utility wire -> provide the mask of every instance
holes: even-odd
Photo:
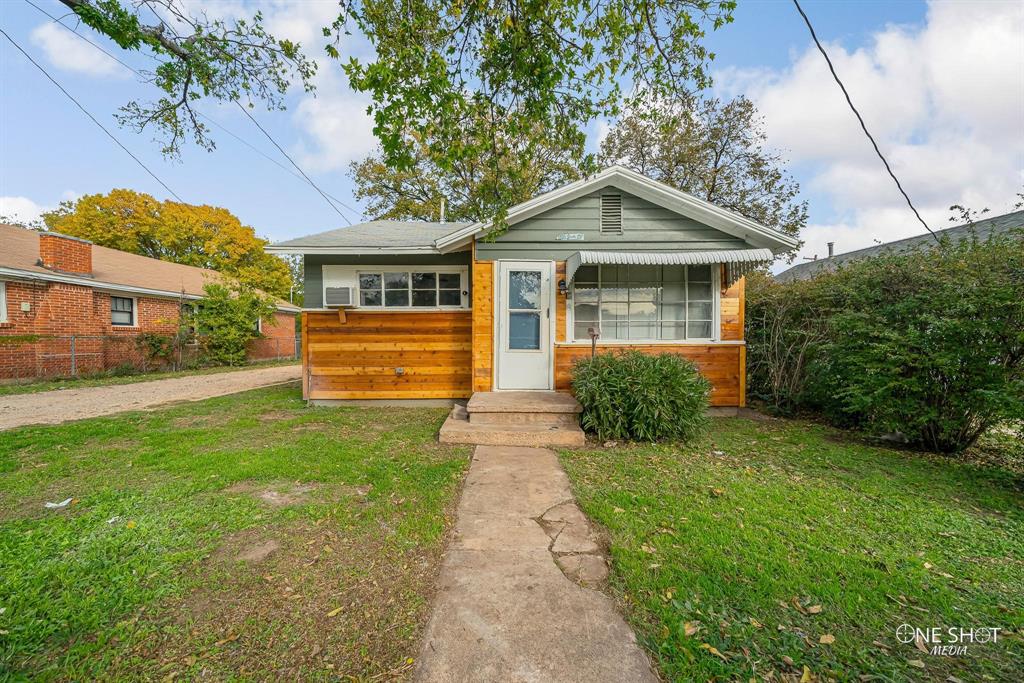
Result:
[[[350,226],[352,225],[351,221],[330,201],[327,196],[283,149],[274,139],[259,123],[239,101],[234,101],[238,107],[268,139],[278,150],[325,200],[338,215]]]
[[[857,118],[863,131],[871,143],[877,155],[880,159],[913,213],[929,233],[938,241],[938,238],[921,216],[917,210],[884,156],[875,140],[868,130],[861,115],[853,103],[845,86],[837,74],[833,64],[824,48],[820,42],[808,17],[797,0],[792,1],[809,29],[812,38],[818,49],[826,61],[834,79],[841,89],[849,106]]]
[[[360,212],[354,209],[332,195],[322,191],[303,173],[301,176],[271,157],[255,146],[231,131],[209,116],[201,112],[195,112],[200,116],[232,137],[280,168],[298,179],[308,183],[330,202],[334,202],[360,216]],[[53,21],[135,74],[140,78],[146,79],[145,74],[123,61],[99,44],[91,40],[63,22],[30,0],[25,0],[25,2],[48,17]],[[256,124],[290,162],[298,168],[294,161],[284,152],[262,127]],[[353,224],[332,205],[335,210],[349,225]],[[243,113],[249,113],[243,109]]]
[[[180,202],[185,203],[182,199],[135,155],[126,147],[105,127],[72,95],[20,46],[7,32],[0,28],[0,33],[40,71],[97,126],[169,193]]]

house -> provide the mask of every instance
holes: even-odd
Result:
[[[825,272],[830,272],[847,263],[876,256],[885,253],[902,253],[920,248],[929,249],[936,245],[936,239],[930,234],[925,234],[836,255],[829,254],[829,258],[817,259],[796,265],[774,276],[777,281],[784,282],[809,279]],[[955,243],[976,236],[982,240],[987,239],[990,235],[1005,234],[1024,228],[1024,211],[1019,211],[936,231],[936,235],[941,239],[948,239]]]
[[[797,246],[794,239],[617,165],[509,209],[506,232],[494,238],[490,224],[373,221],[274,244],[266,251],[303,255],[305,268],[305,305],[302,315],[303,396],[318,403],[352,400],[462,400],[477,392],[569,390],[573,361],[589,355],[594,342],[599,353],[628,348],[677,354],[693,361],[713,384],[712,404],[734,408],[745,403],[744,273]]]
[[[204,284],[222,277],[215,271],[163,261],[99,246],[81,239],[50,232],[39,232],[12,225],[0,225],[0,379],[80,374],[105,370],[126,364],[139,365],[141,352],[135,341],[141,333],[172,334],[178,329],[181,306],[202,299]],[[279,300],[273,320],[258,321],[264,338],[255,340],[249,352],[254,360],[294,355],[295,318],[300,308]]]

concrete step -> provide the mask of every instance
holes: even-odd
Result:
[[[449,416],[439,431],[439,439],[440,443],[509,446],[554,447],[573,447],[585,445],[585,436],[582,430],[576,425],[510,424],[479,424]]]
[[[578,415],[581,410],[580,404],[569,394],[554,392],[505,391],[501,392],[475,392],[466,405],[469,423],[481,425],[532,425],[572,427],[578,425]]]

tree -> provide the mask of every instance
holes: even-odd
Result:
[[[191,14],[176,0],[61,0],[85,25],[110,38],[125,50],[146,52],[156,59],[158,66],[146,76],[163,94],[158,101],[146,103],[132,101],[121,108],[118,121],[140,132],[153,125],[166,156],[178,156],[183,142],[189,135],[202,147],[211,150],[215,144],[194,108],[195,101],[205,97],[220,102],[231,102],[246,99],[251,108],[254,99],[263,101],[269,109],[283,109],[283,97],[295,77],[311,92],[316,64],[302,55],[299,44],[272,36],[266,31],[259,11],[249,20],[241,19],[230,21],[208,18],[205,13]]]
[[[99,245],[162,260],[216,270],[275,296],[287,298],[292,283],[288,265],[280,259],[263,251],[267,241],[256,236],[252,227],[244,225],[226,209],[209,206],[197,206],[171,201],[161,202],[149,195],[125,189],[116,189],[107,194],[86,195],[74,202],[63,202],[59,208],[42,216],[46,226],[51,230],[89,240]]]
[[[417,145],[412,167],[405,170],[390,167],[380,153],[350,165],[350,174],[356,183],[355,197],[367,201],[367,214],[376,218],[404,220],[438,220],[443,199],[446,221],[475,221],[491,218],[503,208],[525,201],[537,194],[570,182],[594,169],[593,159],[583,153],[582,147],[566,147],[553,142],[548,136],[539,131],[520,138],[498,135],[493,143],[497,158],[489,148],[481,148],[482,156],[460,159],[445,169],[445,159],[435,154],[431,144]]]
[[[767,148],[764,126],[752,102],[742,96],[726,103],[718,99],[684,100],[643,113],[629,113],[618,122],[602,142],[599,156],[603,163],[620,163],[657,180],[745,216],[775,230],[797,237],[807,220],[807,202],[798,200],[799,186],[785,170],[785,162],[780,154]]]
[[[494,176],[512,176],[492,185],[499,224],[512,200],[495,190],[528,185],[524,169],[514,164],[502,168],[497,139],[524,139],[541,130],[556,144],[582,153],[583,129],[599,116],[616,116],[625,102],[639,110],[642,103],[675,98],[710,83],[708,64],[715,57],[702,44],[706,30],[731,22],[736,0],[465,0],[341,0],[338,18],[324,32],[328,54],[341,59],[340,41],[352,32],[360,32],[373,48],[374,59],[350,58],[342,65],[354,90],[369,94],[384,165],[407,172],[415,167],[419,145],[429,144],[431,161],[445,172],[471,160],[488,159]],[[277,107],[293,73],[309,90],[314,67],[293,43],[269,36],[258,13],[251,21],[225,22],[191,14],[175,0],[62,0],[87,24],[129,50],[147,50],[166,60],[151,79],[166,95],[154,105],[128,104],[122,115],[139,129],[154,124],[170,139],[164,150],[174,153],[186,131],[207,147],[211,142],[190,104],[203,95],[220,101],[255,97]],[[140,16],[162,17],[157,25],[146,24]]]
[[[204,298],[196,305],[190,319],[208,359],[216,364],[241,365],[247,361],[246,353],[249,342],[262,336],[257,327],[257,320],[271,318],[275,309],[273,301],[252,287],[239,283],[208,283],[204,288]]]

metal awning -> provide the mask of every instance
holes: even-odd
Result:
[[[760,266],[771,262],[774,258],[773,252],[767,248],[752,249],[696,251],[649,252],[580,251],[570,256],[566,263],[566,280],[570,283],[579,267],[589,265],[679,265],[726,264],[726,286],[730,286],[750,271]]]

